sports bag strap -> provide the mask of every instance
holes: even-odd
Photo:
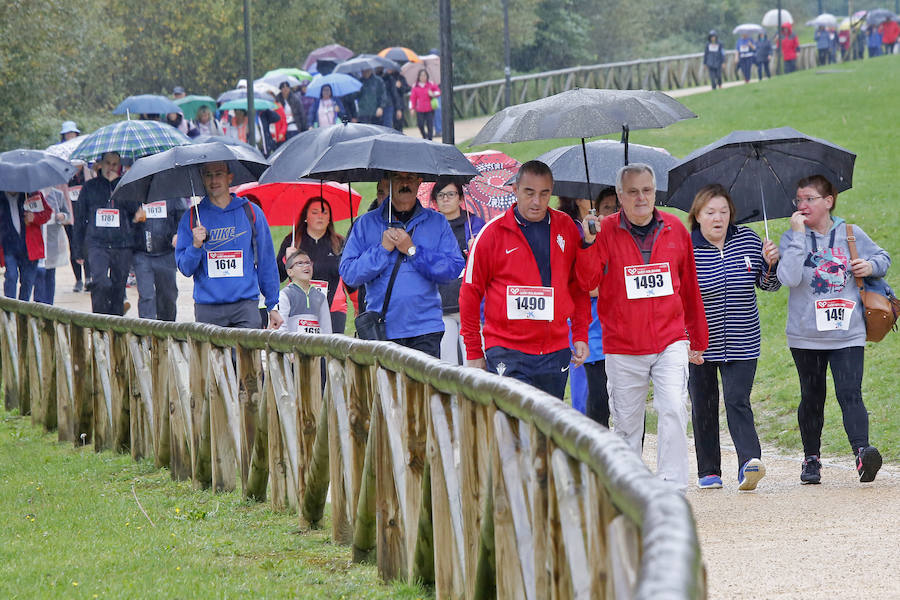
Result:
[[[856,239],[851,224],[847,223],[846,225],[847,229],[847,239],[850,253],[851,261],[858,258],[857,248],[855,243]],[[864,291],[864,283],[862,277],[855,277],[856,282],[862,295]]]

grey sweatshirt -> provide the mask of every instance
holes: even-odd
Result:
[[[857,285],[850,269],[850,258],[845,221],[838,217],[832,217],[833,223],[828,233],[821,235],[808,228],[801,234],[792,230],[785,232],[780,241],[781,258],[777,271],[778,280],[790,289],[786,333],[789,347],[805,349],[833,349],[865,345],[866,332],[861,301]],[[845,299],[855,302],[848,330],[819,331],[817,327],[815,301],[833,299]],[[862,229],[853,225],[858,257],[873,263],[873,276],[884,277],[892,261],[889,254],[872,241]],[[816,251],[812,250],[814,237]]]

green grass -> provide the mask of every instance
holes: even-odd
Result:
[[[804,133],[833,141],[857,154],[853,189],[841,194],[834,214],[859,225],[895,258],[900,257],[900,212],[898,208],[897,164],[897,99],[900,95],[900,57],[890,56],[829,66],[827,74],[809,70],[747,86],[741,86],[685,97],[680,100],[700,117],[681,122],[662,130],[632,131],[632,142],[664,147],[679,158],[735,130],[790,126]],[[758,429],[765,442],[774,443],[789,453],[801,449],[795,410],[799,401],[799,381],[784,336],[788,291],[782,290],[776,293],[758,293],[764,342],[752,398]],[[870,414],[870,437],[889,461],[900,461],[900,414],[894,408],[899,383],[896,358],[900,353],[900,334],[893,333],[880,343],[867,345],[863,395]],[[822,449],[825,454],[847,454],[849,447],[830,382]],[[509,145],[489,145],[520,160],[532,159],[554,147],[578,142],[574,140],[550,140]],[[776,242],[788,227],[787,219],[769,222],[770,235]],[[900,288],[897,266],[887,276],[896,288]],[[763,235],[761,223],[753,228]]]
[[[128,455],[96,454],[90,446],[80,450],[55,442],[55,434],[42,434],[25,419],[0,411],[0,581],[0,598],[422,598],[431,594],[422,588],[402,584],[380,585],[375,566],[350,564],[348,548],[330,542],[330,519],[325,528],[298,536],[297,515],[273,512],[268,504],[243,503],[238,493],[220,494],[194,490],[189,483],[171,481],[168,471],[154,469],[150,462],[134,463]],[[154,523],[153,527],[136,504],[131,487]]]

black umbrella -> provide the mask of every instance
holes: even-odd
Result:
[[[206,163],[223,161],[228,163],[230,170],[234,175],[231,185],[238,185],[257,180],[268,166],[267,161],[256,153],[238,146],[231,146],[214,142],[213,143],[178,146],[164,152],[138,159],[127,173],[122,177],[113,194],[114,200],[125,203],[137,203],[176,198],[196,196],[205,191],[199,167]]]
[[[596,198],[604,189],[615,186],[619,169],[624,165],[622,143],[610,140],[601,140],[587,143],[583,149],[581,145],[564,146],[550,150],[536,159],[548,165],[553,173],[553,194],[558,196],[583,197],[590,199]],[[632,161],[651,165],[656,175],[657,198],[661,202],[666,198],[668,170],[679,161],[664,149],[635,144],[630,144],[629,154]],[[589,192],[582,159],[584,149],[586,151],[591,179]]]
[[[0,153],[0,190],[14,192],[33,192],[51,186],[68,182],[74,173],[76,169],[67,161],[40,150],[18,149]]]
[[[323,153],[310,169],[308,177],[342,182],[359,181],[378,181],[392,172],[403,172],[418,173],[424,180],[435,181],[440,177],[465,184],[480,173],[456,146],[421,139],[393,134],[380,134],[337,143]]]
[[[506,108],[493,116],[470,142],[469,146],[499,142],[503,143],[562,138],[581,138],[585,179],[589,186],[590,176],[585,139],[622,131],[624,164],[629,164],[628,145],[629,131],[633,129],[662,128],[684,119],[697,116],[679,102],[661,92],[641,90],[616,90],[576,88],[553,96]]]
[[[222,135],[203,135],[191,139],[192,143],[197,144],[203,144],[215,142],[221,143],[230,146],[235,146],[243,148],[256,154],[261,159],[266,160],[258,149],[233,137]]]
[[[455,146],[422,139],[392,134],[380,134],[337,143],[325,151],[310,168],[307,177],[343,182],[358,181],[378,181],[391,172],[403,172],[418,173],[425,180],[436,181],[439,176],[464,184],[478,175],[478,171]]]
[[[377,125],[354,123],[343,123],[327,127],[311,129],[297,135],[277,149],[270,158],[271,166],[260,179],[260,183],[287,182],[296,181],[304,177],[321,154],[336,143],[369,136],[384,134],[403,135],[394,129]]]
[[[664,205],[688,211],[697,192],[705,185],[716,183],[723,185],[729,192],[735,206],[735,222],[740,223],[765,221],[768,239],[767,219],[788,217],[796,210],[792,202],[796,192],[796,184],[801,178],[816,174],[824,175],[840,192],[851,188],[855,154],[825,140],[808,136],[790,127],[783,127],[768,130],[746,131],[735,131],[715,142],[691,153],[669,171],[669,193]]]
[[[372,70],[380,68],[392,69],[396,71],[400,71],[400,65],[390,59],[374,55],[360,55],[337,65],[333,72],[335,73],[358,74],[367,69]]]

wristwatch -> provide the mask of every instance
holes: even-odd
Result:
[[[417,249],[415,245],[413,245],[409,247],[407,251],[407,255],[410,257],[414,256],[416,253]]]

